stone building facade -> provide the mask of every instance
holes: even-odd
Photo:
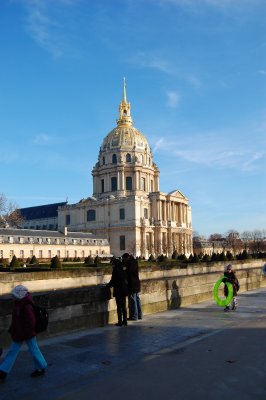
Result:
[[[18,258],[24,261],[34,256],[40,261],[43,260],[48,260],[57,255],[60,259],[69,258],[79,258],[83,259],[89,256],[110,257],[110,247],[107,239],[97,237],[91,233],[79,232],[70,232],[66,229],[62,232],[57,231],[25,229],[0,228],[0,259],[4,259],[10,261],[14,255]]]
[[[146,137],[134,127],[131,115],[131,106],[126,97],[126,87],[124,82],[123,96],[119,106],[119,116],[116,127],[105,137],[100,148],[97,162],[92,170],[93,182],[93,195],[75,204],[67,204],[58,208],[58,226],[61,231],[66,225],[72,231],[79,231],[92,232],[99,236],[107,238],[110,244],[112,253],[118,256],[126,251],[135,255],[148,258],[151,254],[155,256],[163,253],[169,256],[174,251],[188,255],[192,253],[192,225],[191,208],[187,199],[178,189],[167,194],[159,191],[159,169],[153,160],[153,156]]]

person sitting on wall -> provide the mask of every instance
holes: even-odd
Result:
[[[142,318],[142,309],[141,300],[139,295],[141,288],[141,284],[140,284],[138,264],[137,260],[133,256],[128,254],[129,253],[124,253],[122,256],[123,263],[126,267],[127,272],[128,288],[128,294],[129,316],[129,320],[135,321]]]
[[[126,272],[126,268],[122,264],[119,258],[114,258],[112,262],[113,266],[112,276],[110,281],[107,285],[107,287],[114,287],[114,296],[116,300],[117,310],[118,322],[115,326],[127,326],[127,317],[126,298],[128,294],[128,288]]]

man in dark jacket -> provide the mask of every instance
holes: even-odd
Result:
[[[107,287],[114,287],[114,292],[113,294],[116,300],[117,310],[118,322],[116,326],[127,326],[127,319],[126,298],[128,294],[127,279],[126,273],[126,269],[118,258],[113,259],[113,267],[112,276],[110,281],[107,285]]]
[[[142,319],[142,309],[141,302],[139,294],[141,288],[139,276],[138,263],[136,259],[131,255],[124,253],[122,257],[123,262],[126,267],[127,272],[128,288],[128,294],[129,316],[129,320],[133,320]]]
[[[14,298],[14,305],[12,313],[12,320],[9,332],[13,341],[6,356],[0,365],[0,381],[4,381],[7,375],[11,370],[14,364],[18,354],[24,341],[26,342],[29,351],[33,358],[35,369],[31,375],[33,377],[37,377],[43,374],[47,365],[47,363],[42,354],[37,344],[35,327],[36,323],[36,319],[32,303],[32,298],[26,287],[22,285],[18,285],[11,292]]]

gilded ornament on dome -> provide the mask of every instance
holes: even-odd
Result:
[[[119,137],[115,138],[113,138],[112,141],[112,146],[118,146],[119,142]]]

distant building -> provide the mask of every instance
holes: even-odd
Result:
[[[65,206],[68,202],[59,202],[61,203],[56,203],[38,206],[29,207],[20,209],[21,214],[24,221],[21,225],[21,227],[26,228],[40,230],[58,230],[58,208],[61,206]]]
[[[0,228],[0,259],[5,259],[10,261],[14,255],[18,258],[25,261],[34,255],[39,260],[48,260],[57,255],[60,259],[71,258],[79,258],[83,259],[88,256],[110,257],[110,247],[107,239],[98,237],[90,233],[78,232],[68,232],[67,228],[62,232],[56,231],[24,229]]]
[[[146,258],[151,254],[156,256],[163,253],[169,256],[175,250],[179,253],[188,255],[193,252],[192,243],[192,224],[191,209],[187,198],[177,189],[167,194],[159,191],[159,170],[153,160],[153,156],[146,137],[134,127],[130,112],[131,107],[126,97],[126,88],[124,83],[123,97],[119,107],[119,116],[116,127],[105,137],[100,148],[97,162],[92,170],[93,180],[93,195],[75,204],[64,204],[58,208],[58,226],[61,230],[66,226],[73,231],[87,231],[108,239],[110,243],[112,253],[118,256],[126,252]]]

